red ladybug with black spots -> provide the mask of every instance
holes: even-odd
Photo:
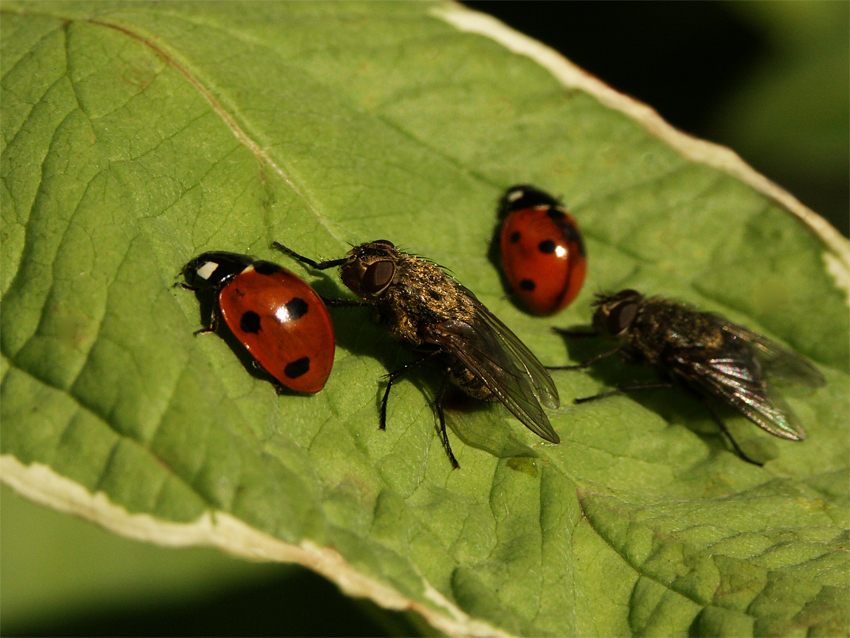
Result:
[[[274,378],[279,384],[297,392],[316,393],[324,387],[332,368],[335,350],[335,339],[332,323],[326,307],[319,295],[306,283],[290,271],[274,263],[235,253],[217,251],[204,253],[187,263],[181,272],[187,282],[176,284],[185,289],[212,296],[213,306],[211,325],[195,333],[216,332],[220,318],[258,365]]]
[[[534,314],[545,316],[558,312],[574,300],[583,285],[587,264],[585,244],[577,223],[558,200],[541,190],[529,185],[517,185],[508,189],[500,201],[499,215],[503,222],[500,235],[501,263],[508,282],[523,304]]]

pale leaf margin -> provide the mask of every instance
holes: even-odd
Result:
[[[335,583],[348,596],[368,598],[386,609],[416,612],[435,628],[450,635],[507,637],[511,635],[469,616],[450,602],[423,578],[424,596],[434,607],[406,597],[386,585],[359,572],[335,550],[307,541],[297,544],[290,544],[258,531],[236,518],[222,512],[206,513],[193,523],[183,524],[165,522],[146,514],[133,514],[113,503],[101,492],[92,494],[83,486],[55,472],[48,466],[38,463],[26,466],[11,455],[2,455],[0,459],[0,476],[4,482],[22,496],[53,509],[89,520],[112,532],[131,539],[171,547],[204,546],[215,547],[235,556],[255,561],[294,563],[307,567]]]
[[[113,503],[102,493],[93,494],[79,484],[38,463],[26,466],[12,455],[1,455],[0,460],[0,479],[24,497],[53,509],[81,517],[127,538],[172,547],[211,546],[245,559],[293,563],[307,567],[332,581],[347,595],[368,598],[384,608],[418,613],[435,628],[450,635],[485,636],[507,636],[511,635],[464,613],[423,579],[424,597],[432,605],[425,605],[402,595],[386,585],[359,572],[334,550],[305,541],[295,546],[262,533],[226,513],[207,513],[190,524],[167,523],[145,514],[133,514]],[[624,113],[689,160],[722,170],[780,204],[807,224],[828,248],[824,255],[827,269],[838,287],[847,293],[850,306],[850,242],[839,234],[830,224],[783,189],[755,171],[730,149],[685,134],[664,121],[654,109],[618,92],[574,65],[556,51],[508,27],[491,16],[470,10],[458,3],[430,8],[429,14],[463,31],[488,37],[513,52],[528,57],[550,72],[563,86],[581,90],[595,97],[607,107]],[[233,123],[224,109],[214,109],[233,130]],[[211,98],[205,88],[195,85],[206,98]],[[262,151],[249,143],[255,154]]]
[[[488,37],[516,54],[528,57],[550,72],[565,88],[578,89],[595,97],[607,107],[624,113],[685,158],[720,170],[734,177],[781,205],[804,222],[824,243],[827,249],[823,256],[827,271],[832,277],[837,287],[847,293],[847,302],[850,307],[850,240],[844,237],[826,220],[803,204],[791,194],[753,169],[729,148],[688,135],[667,123],[653,108],[617,91],[570,62],[558,52],[542,43],[512,29],[490,15],[470,10],[458,3],[430,8],[429,13],[462,31]]]

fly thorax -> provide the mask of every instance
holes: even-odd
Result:
[[[409,297],[405,295],[403,286],[393,286],[386,290],[384,294],[375,302],[375,308],[394,338],[414,346],[419,346],[423,344],[423,340],[418,335],[420,325],[423,317],[416,307],[411,305]]]

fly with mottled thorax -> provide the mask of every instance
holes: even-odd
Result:
[[[272,246],[317,270],[339,267],[342,281],[361,301],[325,300],[330,305],[364,305],[372,308],[394,337],[422,354],[419,358],[390,373],[381,405],[380,428],[385,430],[388,397],[394,382],[406,372],[431,358],[441,361],[448,374],[435,402],[442,440],[452,466],[459,467],[447,437],[443,404],[446,390],[449,383],[476,399],[501,402],[525,425],[537,435],[555,444],[560,440],[540,404],[553,408],[559,405],[558,392],[548,372],[530,350],[466,288],[433,262],[400,250],[387,240],[377,240],[354,247],[341,259],[319,262],[309,259],[276,242]]]
[[[659,297],[645,297],[637,291],[627,289],[614,294],[597,295],[593,325],[594,332],[617,341],[619,346],[576,366],[566,366],[558,369],[585,368],[606,357],[625,350],[639,361],[650,364],[670,378],[681,381],[705,397],[722,401],[766,431],[778,437],[799,441],[807,437],[806,432],[777,389],[775,381],[814,387],[824,386],[825,379],[818,370],[796,353],[756,333],[712,313],[700,311],[687,304]],[[672,383],[650,383],[619,388],[589,397],[575,399],[578,403],[639,389],[669,387]],[[743,452],[710,402],[705,401],[713,418],[744,460],[761,465]],[[567,334],[594,334],[558,331]]]

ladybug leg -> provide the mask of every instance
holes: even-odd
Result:
[[[700,395],[700,397],[710,413],[713,419],[729,440],[737,453],[741,459],[757,466],[762,467],[764,463],[755,460],[745,454],[732,436],[725,423],[717,413],[715,409],[710,402]]]
[[[219,314],[217,308],[213,308],[211,313],[210,322],[210,326],[194,331],[193,336],[196,336],[201,334],[216,333],[218,332],[219,322]]]
[[[450,377],[446,376],[443,383],[434,405],[437,412],[440,424],[440,431],[444,447],[453,469],[459,469],[460,466],[453,453],[451,447],[447,434],[443,405],[444,400],[449,384]]]
[[[277,241],[272,241],[272,247],[285,253],[316,270],[322,270],[343,265],[348,261],[348,258],[343,258],[335,260],[330,260],[321,262],[317,262],[295,252]]]
[[[193,332],[193,337],[202,334],[213,333],[217,331],[218,323],[218,317],[214,310],[211,319],[211,326],[197,330]],[[177,287],[194,292],[198,292],[199,289],[183,282],[176,282],[173,287]]]

